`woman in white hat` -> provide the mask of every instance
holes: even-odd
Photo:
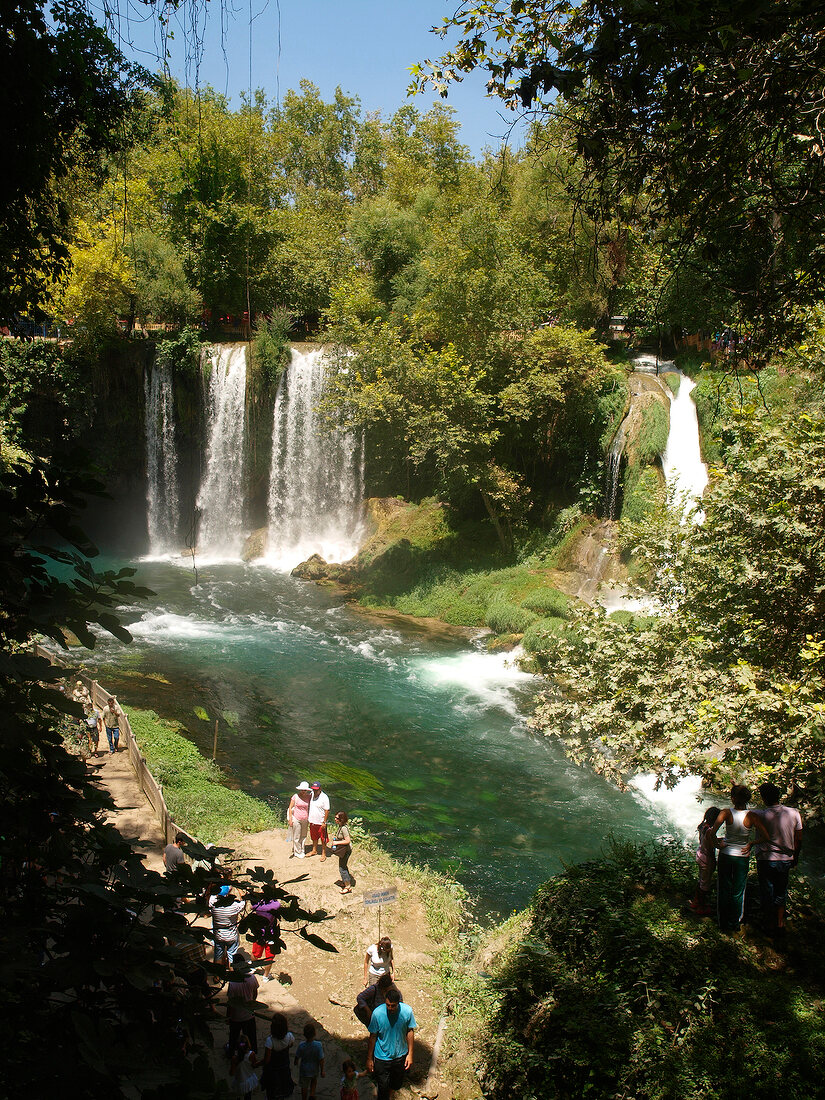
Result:
[[[287,813],[287,839],[292,841],[293,850],[289,857],[305,858],[304,846],[308,828],[308,822],[309,806],[312,795],[311,787],[307,781],[302,781],[298,786],[290,802]]]

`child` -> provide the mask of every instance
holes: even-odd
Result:
[[[321,1077],[325,1077],[325,1066],[323,1045],[315,1039],[316,1029],[312,1023],[307,1023],[303,1030],[305,1041],[299,1044],[295,1058],[295,1064],[299,1066],[299,1079],[302,1100],[315,1096],[319,1071]]]
[[[341,1081],[341,1085],[340,1100],[359,1100],[357,1081],[359,1075],[352,1060],[344,1060],[342,1064],[343,1075]]]
[[[241,1035],[238,1040],[231,1060],[230,1069],[233,1092],[249,1100],[252,1096],[253,1091],[258,1087],[258,1078],[254,1068],[257,1064],[256,1057],[250,1046],[246,1035]]]
[[[348,814],[340,810],[335,816],[335,822],[337,826],[337,830],[332,842],[333,851],[337,854],[339,862],[339,872],[342,885],[341,894],[347,894],[352,892],[353,879],[348,869],[348,861],[352,852],[352,843],[351,836],[348,826]]]
[[[687,904],[694,914],[702,916],[710,915],[712,911],[708,903],[713,873],[716,865],[716,836],[714,826],[720,812],[718,807],[712,806],[707,809],[701,822],[698,827],[699,843],[696,853],[696,860],[699,867],[698,885],[695,897]]]

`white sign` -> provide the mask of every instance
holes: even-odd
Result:
[[[380,889],[363,892],[363,902],[365,906],[385,905],[394,903],[398,900],[397,887],[388,887]]]

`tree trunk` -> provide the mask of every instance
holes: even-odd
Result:
[[[511,548],[511,544],[503,528],[491,498],[484,490],[481,490],[481,496],[498,538],[501,548],[507,553]]]

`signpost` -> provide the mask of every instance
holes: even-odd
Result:
[[[390,904],[396,903],[398,899],[397,887],[393,886],[363,892],[363,903],[365,907],[378,906],[378,938],[380,941],[381,935],[381,914],[382,906]]]

